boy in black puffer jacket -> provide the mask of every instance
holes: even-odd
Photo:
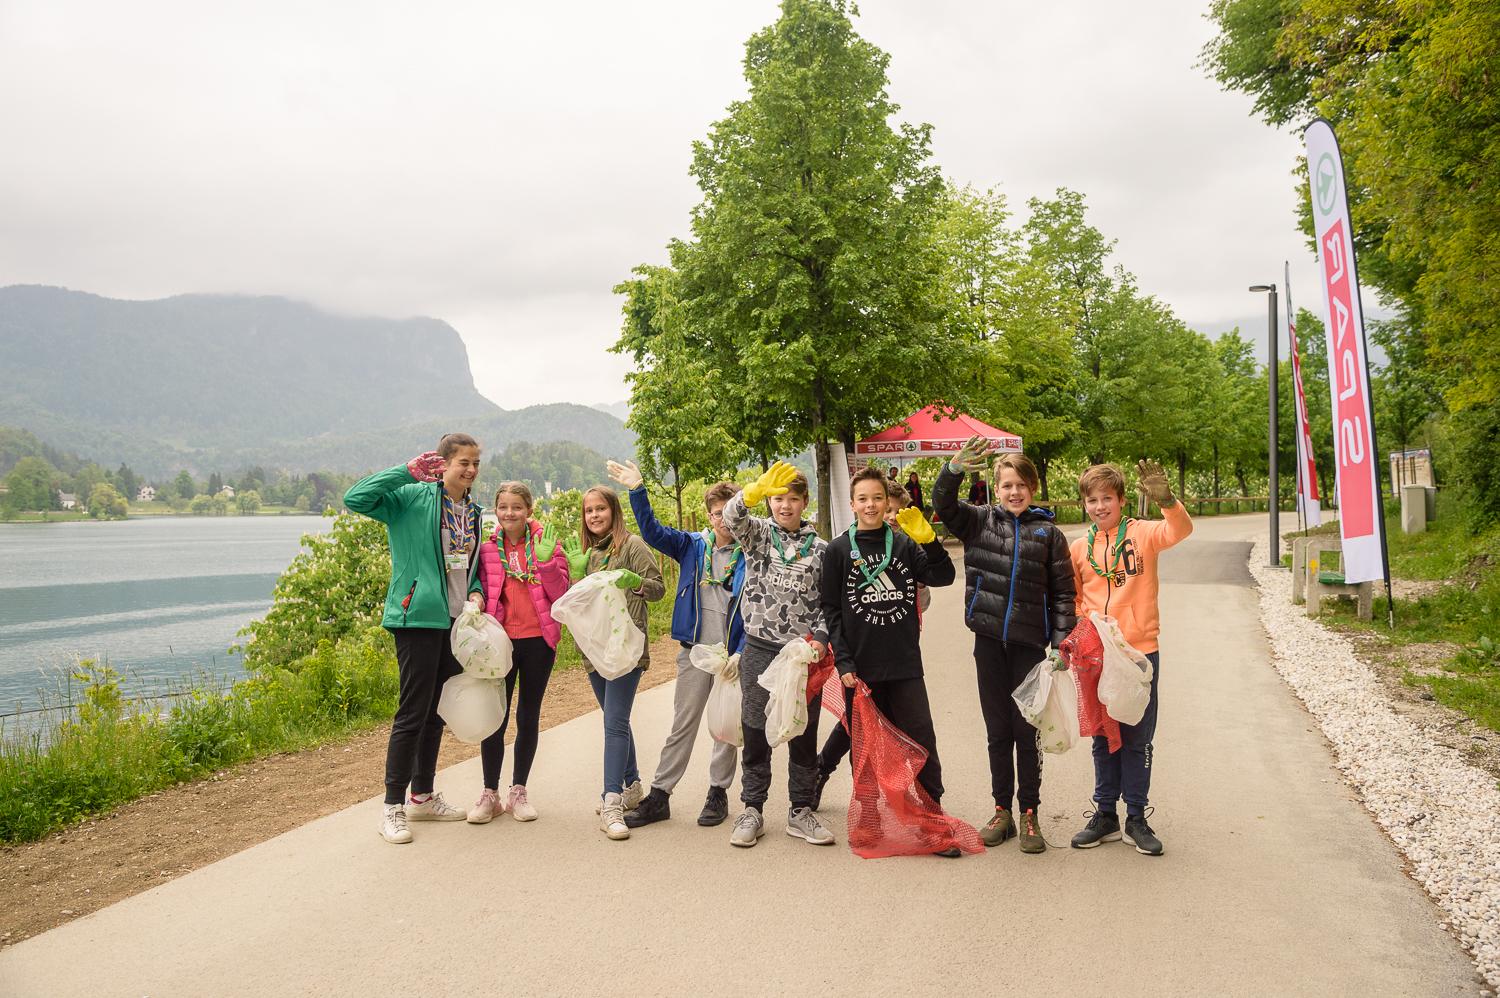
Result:
[[[983,471],[988,460],[989,442],[976,435],[945,465],[932,491],[933,505],[941,521],[965,546],[965,621],[976,635],[974,648],[981,707],[986,725],[995,814],[980,832],[986,846],[998,846],[1019,831],[1021,851],[1036,854],[1046,850],[1038,819],[1042,765],[1036,730],[1022,716],[1011,695],[1035,665],[1045,657],[1048,645],[1058,646],[1075,625],[1075,589],[1068,543],[1049,510],[1029,505],[1040,481],[1032,461],[1019,454],[1003,454],[995,463],[998,503],[979,506],[960,501],[956,494],[965,472]],[[1022,817],[1017,823],[1010,809],[1015,792]]]

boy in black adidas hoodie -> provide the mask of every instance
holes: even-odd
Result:
[[[821,587],[822,610],[837,668],[846,687],[852,689],[857,675],[870,688],[874,704],[897,727],[929,753],[918,780],[937,804],[943,796],[941,770],[919,648],[920,625],[917,612],[917,585],[944,586],[954,583],[957,573],[950,557],[917,507],[907,507],[896,515],[902,530],[893,530],[884,519],[890,497],[881,471],[867,467],[854,474],[849,488],[855,519],[848,532],[832,540],[824,554]]]

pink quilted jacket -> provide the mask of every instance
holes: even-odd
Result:
[[[550,610],[552,603],[568,590],[570,583],[566,559],[559,544],[550,560],[541,562],[538,554],[537,574],[541,583],[529,585],[528,589],[545,639],[550,647],[556,648],[561,634],[561,626],[553,620]],[[505,561],[498,542],[499,532],[498,526],[495,535],[480,548],[480,573],[485,595],[485,611],[504,626],[506,618],[505,588]],[[542,524],[530,519],[528,524],[534,544],[542,532]]]

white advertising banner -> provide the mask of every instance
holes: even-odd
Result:
[[[1285,265],[1285,294],[1289,345],[1291,350],[1295,392],[1297,469],[1296,484],[1297,508],[1305,528],[1315,527],[1321,524],[1321,507],[1315,458],[1309,426],[1292,297],[1290,291],[1290,270],[1288,261]]]
[[[1387,577],[1378,461],[1375,449],[1373,415],[1364,329],[1341,155],[1331,125],[1321,117],[1306,128],[1305,137],[1317,250],[1324,293],[1327,345],[1343,570],[1347,582],[1370,581]]]

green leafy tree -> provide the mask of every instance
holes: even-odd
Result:
[[[174,489],[179,498],[190,500],[197,494],[197,489],[192,477],[187,470],[181,470],[174,480]]]
[[[189,510],[192,515],[199,516],[214,515],[214,508],[213,497],[205,494],[200,494],[192,498],[189,505]]]
[[[213,472],[209,478],[206,492],[211,496],[217,496],[224,486],[223,479],[219,472]]]
[[[102,482],[94,486],[88,497],[87,504],[91,516],[97,519],[108,518],[124,518],[128,512],[128,503],[110,483]]]
[[[48,510],[53,508],[58,476],[56,469],[42,457],[29,456],[20,459],[5,478],[8,490],[7,503],[13,508],[19,510]]]
[[[245,515],[255,514],[260,508],[262,504],[260,493],[253,489],[237,492],[235,502],[240,514]]]
[[[127,464],[122,463],[114,474],[115,483],[127,500],[134,500],[142,483],[142,481]]]

